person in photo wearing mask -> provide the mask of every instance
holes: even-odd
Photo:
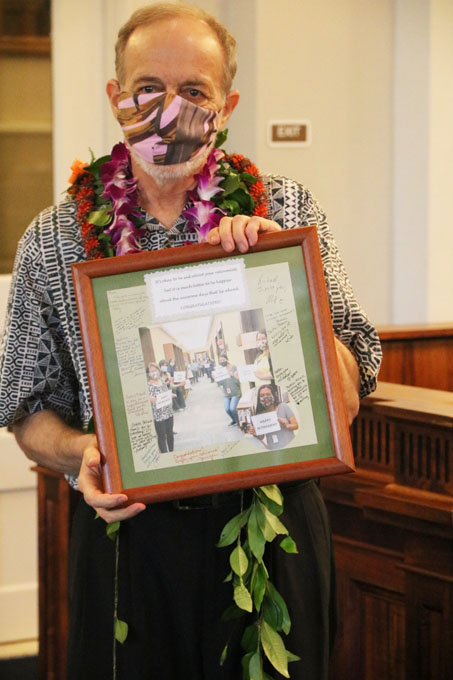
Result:
[[[258,388],[257,395],[257,403],[255,415],[259,415],[276,411],[279,428],[272,432],[269,432],[263,435],[256,435],[254,426],[250,427],[249,432],[260,440],[266,448],[275,450],[285,448],[294,438],[294,431],[298,429],[299,425],[295,416],[291,408],[285,403],[280,401],[278,396],[279,392],[275,385],[262,385]]]
[[[256,358],[254,362],[255,386],[257,387],[263,384],[269,384],[273,379],[272,365],[270,355],[268,343],[267,333],[264,329],[257,332],[256,339],[257,348],[260,350],[260,354]]]
[[[172,404],[172,395],[171,391],[161,376],[161,372],[159,366],[154,363],[148,363],[148,388],[152,409],[154,423],[158,440],[159,449],[161,453],[171,452],[174,448],[174,439],[173,426],[174,420]]]
[[[231,364],[228,359],[226,353],[221,353],[219,357],[219,366],[227,370],[229,377],[220,381],[224,396],[224,407],[226,412],[231,418],[229,425],[238,425],[237,405],[241,396],[241,388],[238,374],[237,367]]]

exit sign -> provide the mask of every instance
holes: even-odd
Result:
[[[302,147],[311,145],[311,124],[309,120],[300,119],[298,120],[271,120],[268,124],[268,142],[271,147]]]

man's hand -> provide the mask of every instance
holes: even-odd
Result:
[[[232,252],[236,247],[241,252],[245,253],[252,246],[256,245],[259,233],[280,231],[281,227],[277,222],[260,217],[254,216],[237,215],[233,217],[224,217],[220,220],[219,227],[213,228],[208,235],[208,244],[215,245],[221,244],[223,248],[226,252]]]
[[[95,435],[91,435],[91,439],[83,452],[82,464],[80,470],[78,482],[80,491],[83,493],[85,502],[96,510],[100,516],[108,523],[130,519],[147,507],[142,503],[135,503],[125,507],[124,506],[128,499],[125,494],[112,494],[104,493],[103,488],[101,470],[101,455],[97,447],[97,441]]]
[[[335,337],[335,344],[341,379],[343,387],[346,408],[349,424],[351,425],[359,410],[360,375],[357,363],[353,355],[349,349]]]

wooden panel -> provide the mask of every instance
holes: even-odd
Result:
[[[408,571],[406,575],[406,584],[408,596],[407,619],[410,624],[410,634],[408,640],[408,677],[424,680],[434,680],[453,677],[452,615],[453,589],[452,579],[444,581],[440,576],[433,574],[428,576],[416,571]]]
[[[339,588],[340,627],[331,674],[333,680],[405,680],[405,623],[404,576],[397,568],[404,557],[401,553],[336,536],[335,541]]]
[[[68,631],[68,570],[70,523],[74,505],[80,495],[71,490],[63,476],[38,467],[39,558],[39,680],[60,680],[66,676],[66,650]]]
[[[383,359],[379,377],[383,381],[443,390],[453,390],[453,325],[402,326],[386,327],[378,329],[383,349]]]

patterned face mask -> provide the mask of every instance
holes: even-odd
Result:
[[[260,396],[259,401],[262,406],[266,408],[274,404],[274,397],[270,395],[265,395],[267,396]]]
[[[128,143],[143,160],[158,165],[172,165],[186,162],[199,156],[211,143],[217,131],[217,112],[197,106],[177,95],[164,93],[133,93],[123,92],[120,96],[117,117]]]

